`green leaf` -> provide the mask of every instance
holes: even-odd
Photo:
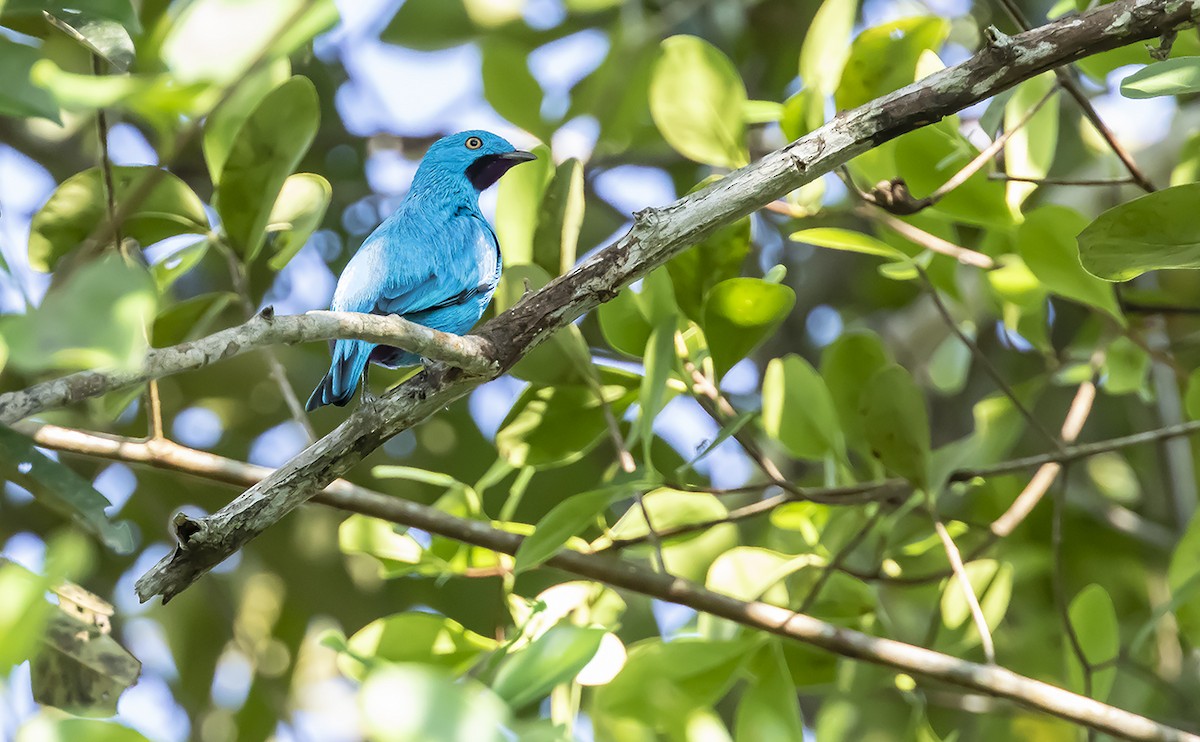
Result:
[[[819,367],[840,420],[840,428],[851,443],[865,444],[865,432],[858,405],[863,391],[872,376],[891,362],[890,355],[877,334],[867,331],[855,331],[841,335],[823,351]]]
[[[183,248],[155,263],[151,267],[151,272],[154,278],[157,289],[161,293],[165,292],[176,280],[193,268],[204,258],[212,244],[208,238],[202,238],[194,244]]]
[[[583,222],[585,207],[584,180],[583,166],[577,159],[571,158],[559,164],[552,179],[546,186],[537,218],[537,225],[532,238],[532,260],[553,276],[564,274],[575,264],[579,235]]]
[[[789,237],[791,241],[805,243],[827,248],[878,256],[892,260],[908,262],[910,257],[891,245],[861,232],[837,228],[811,228],[792,233]]]
[[[119,22],[131,33],[139,33],[142,29],[130,0],[64,0],[60,2],[52,3],[47,0],[5,0],[0,6],[0,23],[31,35],[40,35],[37,30],[46,30],[42,12],[49,11],[61,15],[68,15],[64,11],[92,18],[107,19]],[[21,25],[23,23],[33,24],[37,29]]]
[[[46,21],[89,51],[105,60],[115,73],[125,73],[134,60],[135,54],[133,42],[128,31],[122,24],[114,20],[87,15],[64,12],[47,13]]]
[[[915,198],[921,198],[933,193],[977,157],[979,152],[959,130],[956,120],[950,119],[909,133],[897,140],[895,148],[896,168]],[[989,228],[1006,228],[1014,224],[1014,215],[1007,201],[1006,183],[988,178],[988,167],[983,167],[963,183],[946,194],[930,210],[964,223]]]
[[[340,524],[338,530],[338,548],[345,554],[364,554],[373,558],[378,564],[378,575],[385,579],[414,574],[441,574],[447,571],[447,565],[426,559],[428,553],[410,534],[400,532],[394,524],[376,518],[354,513]]]
[[[204,156],[213,183],[219,183],[223,166],[229,155],[239,130],[264,97],[291,77],[291,66],[289,60],[281,59],[248,74],[243,80],[220,105],[205,118],[202,143]]]
[[[982,559],[966,563],[964,568],[975,595],[979,601],[984,620],[990,631],[994,631],[1006,614],[1012,596],[1013,566],[1007,563],[1002,564],[994,560]],[[970,605],[958,579],[953,577],[946,581],[940,604],[943,623],[953,631],[967,626],[967,641],[971,646],[981,641],[977,629],[971,617]]]
[[[23,315],[10,315],[0,318],[0,331],[9,346],[11,366],[26,372],[37,372],[50,369],[115,369],[129,371],[140,369],[145,356],[149,326],[156,313],[156,292],[149,273],[140,266],[128,265],[118,255],[110,254],[80,268],[61,285],[53,288],[35,310]]]
[[[785,554],[765,548],[750,546],[738,546],[720,555],[710,567],[704,584],[708,589],[741,600],[761,600],[778,605],[788,606],[788,589],[782,580],[807,563],[807,558],[798,561]]]
[[[237,295],[231,292],[213,292],[193,297],[174,304],[159,313],[153,322],[151,346],[158,348],[176,345],[188,340],[192,340],[206,334],[212,323],[224,309],[237,300]]]
[[[514,467],[550,467],[564,465],[579,460],[597,444],[607,429],[604,414],[599,400],[589,386],[560,385],[543,387],[531,386],[522,393],[505,419],[496,437],[496,446],[502,456]],[[636,397],[636,393],[621,385],[606,385],[602,387],[604,399],[618,420]]]
[[[631,288],[625,287],[611,301],[601,304],[597,311],[600,328],[605,339],[613,349],[628,356],[640,358],[646,347],[651,331],[651,327],[642,310],[636,294]]]
[[[677,363],[675,344],[676,321],[669,317],[658,322],[652,330],[645,349],[644,358],[644,374],[638,396],[639,408],[636,429],[639,437],[643,443],[645,460],[649,466],[651,460],[650,450],[654,435],[653,430],[654,421],[665,405],[668,397],[667,390],[667,383]]]
[[[332,197],[332,187],[322,176],[310,173],[299,173],[290,176],[285,180],[268,218],[267,232],[274,235],[272,246],[274,253],[268,261],[269,268],[280,271],[301,249],[315,230],[320,226]]]
[[[1088,273],[1082,266],[1074,237],[1087,226],[1087,220],[1075,210],[1063,206],[1046,205],[1032,211],[1018,228],[1016,238],[1019,253],[1030,270],[1052,292],[1103,311],[1124,327],[1125,322],[1112,285]]]
[[[406,0],[380,35],[380,39],[385,42],[423,51],[437,50],[460,45],[473,39],[477,31],[464,5],[463,0]]]
[[[422,612],[403,612],[374,620],[352,635],[338,658],[339,670],[359,681],[373,669],[387,663],[418,663],[462,673],[485,652],[493,651],[497,646],[496,642],[467,629],[450,618]]]
[[[625,666],[610,683],[595,690],[593,713],[637,720],[653,728],[664,729],[678,725],[697,709],[707,708],[724,696],[736,678],[739,668],[747,659],[748,642],[744,640],[724,641],[710,641],[689,637],[682,637],[668,642],[658,638],[647,639],[630,646]]]
[[[1104,212],[1077,236],[1081,259],[1085,270],[1108,281],[1126,281],[1150,270],[1200,267],[1200,224],[1195,217],[1196,205],[1200,196],[1200,183],[1191,183],[1161,190],[1126,202]]]
[[[0,635],[5,638],[0,644],[0,673],[8,674],[12,667],[29,659],[35,654],[45,626],[57,608],[45,599],[46,594],[63,580],[77,578],[94,562],[95,556],[88,540],[76,531],[67,530],[47,539],[46,558],[43,574],[36,574],[15,563],[0,558],[0,594],[5,595],[4,608],[0,613]],[[4,448],[5,433],[0,432],[0,451]],[[7,461],[0,464],[0,472],[8,466]]]
[[[842,459],[845,454],[845,443],[833,398],[820,374],[803,358],[794,354],[770,360],[764,377],[762,394],[763,424],[767,433],[784,445],[794,457],[819,460],[831,453]]]
[[[501,665],[492,684],[492,690],[517,710],[546,695],[554,686],[571,680],[595,655],[607,630],[603,628],[585,628],[561,622],[549,629],[523,649],[509,654]]]
[[[718,378],[750,353],[777,329],[795,304],[795,292],[789,287],[754,278],[739,277],[726,280],[713,287],[704,304],[703,327]]]
[[[38,49],[0,37],[0,76],[6,82],[0,88],[0,115],[23,117],[41,117],[61,125],[59,107],[53,96],[46,90],[34,84],[31,78],[32,70],[41,57]]]
[[[857,12],[857,0],[824,0],[814,16],[806,34],[799,58],[799,74],[806,89],[818,91],[823,97],[834,94],[842,77],[843,71],[851,52],[850,38]]]
[[[920,389],[907,371],[899,365],[892,364],[876,372],[869,380],[862,393],[859,406],[866,438],[872,454],[889,470],[913,483],[918,488],[923,489],[927,486],[930,452],[930,432],[925,400]]]
[[[185,83],[208,82],[223,85],[232,83],[250,70],[257,60],[264,59],[269,63],[278,57],[286,56],[338,21],[338,13],[333,0],[197,0],[188,4],[170,24],[161,44],[161,58],[176,79]]]
[[[758,100],[747,100],[743,105],[743,120],[746,125],[772,123],[777,122],[783,117],[784,109],[783,104],[774,101]]]
[[[1019,85],[1004,107],[1004,126],[1010,134],[1004,146],[1004,159],[1006,172],[1012,175],[1038,179],[1045,177],[1049,172],[1058,148],[1059,107],[1056,100],[1048,100],[1023,126],[1019,125],[1029,112],[1057,83],[1054,72],[1046,72]],[[1014,212],[1019,210],[1021,205],[1037,188],[1037,183],[1009,181],[1007,185],[1007,201]]]
[[[1069,619],[1086,661],[1093,666],[1110,661],[1120,653],[1120,627],[1112,599],[1102,586],[1093,583],[1081,590],[1072,600],[1068,609]],[[1102,701],[1106,699],[1116,679],[1116,667],[1111,666],[1093,673],[1092,697]],[[1070,644],[1064,641],[1071,687],[1078,692],[1083,692],[1082,669]]]
[[[856,107],[914,82],[918,60],[923,52],[940,48],[950,32],[949,20],[927,16],[907,18],[867,28],[853,41],[835,96],[837,108],[843,110]]]
[[[1147,379],[1151,364],[1150,356],[1145,350],[1126,336],[1121,336],[1112,342],[1106,351],[1102,373],[1102,385],[1109,394],[1118,395],[1142,392],[1146,387]]]
[[[530,48],[500,36],[488,35],[479,44],[482,55],[482,79],[484,96],[499,115],[520,127],[543,138],[548,137],[552,132],[540,116],[544,94],[539,84],[530,71],[528,61]]]
[[[104,511],[112,504],[85,480],[68,467],[49,458],[37,450],[32,440],[0,424],[0,471],[6,479],[29,490],[38,501],[95,536],[108,548],[119,554],[130,554],[135,548],[135,537],[127,522],[112,522]]]
[[[553,160],[549,148],[544,145],[539,145],[531,150],[537,159],[511,171],[499,181],[495,222],[495,230],[501,249],[506,272],[513,266],[532,263],[534,259],[533,244],[545,192],[555,173]]]
[[[293,172],[315,138],[319,122],[319,104],[315,87],[306,77],[294,76],[267,95],[238,129],[213,197],[231,245],[246,262],[252,261],[263,244],[272,209],[288,176]]]
[[[668,143],[682,155],[698,162],[720,167],[737,168],[749,162],[744,137],[743,107],[747,99],[745,87],[737,70],[725,55],[706,41],[694,36],[678,35],[664,40],[654,68],[649,91],[650,110],[655,124]]]
[[[73,718],[62,715],[51,716],[43,715],[23,726],[17,738],[20,742],[28,740],[72,740],[72,742],[149,742],[148,738],[134,729],[120,724],[93,719]]]
[[[1177,158],[1177,162],[1171,173],[1170,186],[1176,186],[1200,181],[1200,131],[1189,137],[1184,143]]]
[[[357,696],[368,738],[374,742],[427,742],[431,740],[470,740],[474,742],[502,742],[506,739],[501,731],[509,722],[510,710],[501,698],[472,678],[458,679],[445,670],[418,664],[385,664],[369,674]]]
[[[1134,99],[1142,99],[1170,95],[1185,95],[1200,91],[1200,57],[1178,57],[1170,59],[1154,62],[1123,79],[1120,85],[1120,91],[1123,96]]]
[[[595,521],[621,491],[628,489],[624,486],[618,488],[607,488],[573,495],[557,505],[538,521],[533,534],[523,540],[515,556],[514,573],[520,573],[540,565],[560,550],[567,541]]]
[[[1185,397],[1185,407],[1188,417],[1193,420],[1200,419],[1200,368],[1192,371],[1188,378]]]
[[[760,660],[752,682],[743,693],[735,717],[735,742],[758,742],[768,740],[801,740],[805,735],[795,685],[785,660],[781,640],[773,639],[760,650]]]
[[[91,168],[69,178],[59,186],[31,220],[29,244],[29,261],[32,268],[45,272],[53,270],[60,259],[83,244],[98,227],[109,221],[103,176],[99,168]],[[143,247],[178,234],[207,233],[209,227],[203,204],[187,184],[173,174],[159,172],[155,185],[121,224],[121,236],[136,239]],[[140,189],[142,180],[158,169],[151,166],[130,167],[116,166],[112,168],[114,196],[118,207]]]
[[[744,218],[718,229],[699,243],[671,259],[666,266],[672,282],[677,303],[686,316],[696,322],[702,321],[703,303],[715,285],[721,282],[738,276],[750,250],[751,227],[749,218]]]
[[[736,530],[732,524],[723,523],[703,531],[697,531],[666,539],[663,546],[663,555],[669,572],[677,576],[702,581],[713,561],[720,555],[736,545]],[[666,531],[681,526],[718,520],[727,516],[728,511],[718,498],[709,493],[658,489],[641,497],[656,531]],[[649,533],[641,507],[634,505],[613,526],[609,535],[615,539],[628,539],[645,538]]]

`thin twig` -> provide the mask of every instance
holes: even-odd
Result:
[[[1041,185],[1095,187],[1121,185],[1136,185],[1136,181],[1130,177],[1118,178],[1077,179],[1045,177],[1034,177],[1013,175],[1001,172],[988,174],[990,180],[1030,183]]]
[[[991,270],[997,267],[994,260],[990,256],[950,242],[898,218],[876,206],[865,204],[856,210],[860,215],[878,222],[891,229],[907,239],[928,250],[948,256],[963,264],[987,270]]]
[[[841,569],[851,554],[869,535],[879,520],[883,511],[877,508],[870,515],[865,523],[838,551],[822,571],[798,608],[798,612],[803,614],[808,613],[819,597],[822,590],[834,573]]]
[[[1064,67],[1057,67],[1053,69],[1059,83],[1076,102],[1080,107],[1084,115],[1097,130],[1128,171],[1135,184],[1147,192],[1154,192],[1156,188],[1146,175],[1141,171],[1132,157],[1104,122],[1080,85],[1073,75],[1074,65],[1070,63]],[[1014,0],[998,0],[1013,21],[1022,31],[1030,31],[1031,25],[1020,8]]]
[[[1065,630],[1072,653],[1081,666],[1083,681],[1084,695],[1091,697],[1093,693],[1093,667],[1086,655],[1079,636],[1071,619],[1067,598],[1063,562],[1063,519],[1066,495],[1069,479],[1069,468],[1064,467],[1063,477],[1052,500],[1051,549],[1052,573],[1052,581],[1055,603]],[[1089,729],[1089,741],[1093,737]]]
[[[980,636],[981,644],[986,660],[990,664],[995,664],[996,660],[994,644],[981,606],[968,577],[961,555],[950,534],[942,522],[931,509],[929,513],[935,529],[945,551],[953,573],[967,602],[973,621]]]
[[[156,379],[152,379],[148,382],[147,389],[147,395],[148,401],[147,410],[149,434],[150,439],[165,439],[160,397],[158,383]]]

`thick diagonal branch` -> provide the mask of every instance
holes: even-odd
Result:
[[[1086,56],[1154,37],[1191,22],[1200,11],[1200,0],[1119,0],[1076,17],[1066,18],[1019,35],[998,40],[964,62],[838,116],[819,129],[665,208],[640,211],[630,232],[490,322],[479,332],[494,347],[500,370],[508,368],[546,338],[597,305],[616,296],[619,289],[670,259],[714,230],[768,204],[877,145],[992,96],[1028,78]],[[158,594],[169,600],[226,557],[345,472],[392,435],[414,425],[483,382],[488,377],[470,377],[456,369],[430,369],[410,379],[379,403],[360,408],[327,437],[317,442],[215,514],[188,524],[182,545],[139,579],[135,586],[142,601]]]
[[[102,370],[80,372],[32,386],[24,390],[0,394],[0,423],[9,424],[46,410],[60,407],[124,387],[203,367],[248,351],[278,344],[289,344],[341,338],[361,339],[401,347],[464,369],[473,374],[494,374],[498,366],[492,358],[492,349],[487,340],[477,336],[458,336],[431,329],[397,317],[341,312],[316,311],[303,315],[275,316],[268,312],[261,313],[245,323],[197,340],[166,348],[150,350],[140,370],[128,371]]]

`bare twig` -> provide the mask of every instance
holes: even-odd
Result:
[[[864,205],[856,210],[860,215],[878,222],[891,229],[907,239],[928,250],[948,256],[965,265],[970,265],[987,271],[996,268],[995,261],[989,256],[948,241],[900,219],[878,207]]]
[[[1014,175],[999,172],[989,174],[989,179],[994,180],[1030,183],[1042,185],[1094,187],[1137,184],[1134,180],[1128,177],[1118,178],[1078,179],[1043,177],[1034,177]]]
[[[962,557],[950,534],[940,519],[930,509],[930,515],[936,532],[946,554],[953,573],[967,602],[973,621],[979,634],[985,658],[989,664],[995,664],[996,660],[993,640],[980,604],[968,577]]]
[[[825,567],[797,609],[799,613],[807,613],[819,598],[821,592],[834,573],[842,568],[845,562],[870,534],[882,515],[882,509],[876,509],[852,537],[846,542]]]

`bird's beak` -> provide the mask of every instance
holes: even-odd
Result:
[[[530,161],[537,159],[536,155],[527,151],[515,150],[498,156],[502,159],[507,160],[517,164]]]

